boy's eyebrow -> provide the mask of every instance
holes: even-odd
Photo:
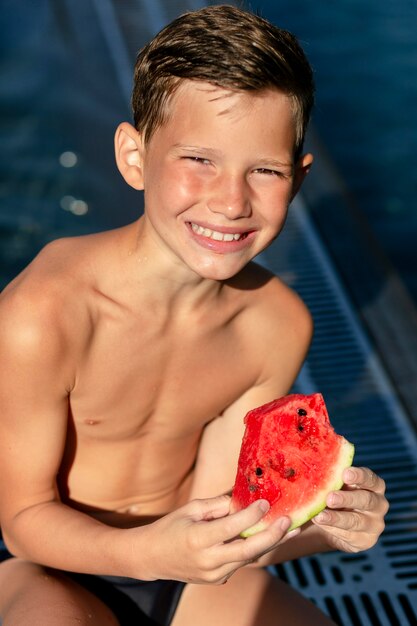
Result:
[[[258,165],[263,166],[282,168],[290,168],[293,172],[294,166],[293,160],[288,162],[282,161],[272,158],[262,158],[258,159],[255,157],[254,159]],[[203,153],[209,156],[211,155],[216,156],[220,154],[220,152],[215,150],[215,149],[202,146],[192,146],[178,143],[173,146],[175,150],[176,149],[185,150],[189,152],[193,152],[199,154]]]
[[[262,165],[270,167],[283,168],[287,168],[291,169],[292,172],[294,168],[294,163],[293,161],[285,162],[270,158],[264,158],[262,159],[257,160],[257,163],[262,166]]]
[[[173,145],[174,149],[186,150],[187,151],[191,152],[200,153],[204,152],[205,154],[212,155],[219,155],[220,153],[214,149],[203,146],[192,146],[178,143]]]

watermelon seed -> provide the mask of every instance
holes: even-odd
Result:
[[[255,471],[255,472],[257,476],[261,476],[263,474],[263,470],[259,467],[257,467]]]
[[[300,432],[303,432],[304,431],[304,427],[300,422],[297,427]]]
[[[307,415],[307,411],[304,409],[301,408],[297,409],[297,414],[300,416],[305,416]]]
[[[290,478],[294,476],[296,473],[295,469],[290,467],[285,470],[285,476],[286,478]]]
[[[258,485],[252,484],[250,485],[249,486],[249,491],[252,492],[253,492],[259,489]]]

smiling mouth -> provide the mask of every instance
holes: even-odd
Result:
[[[201,236],[217,241],[223,241],[227,242],[238,241],[243,239],[247,237],[247,233],[224,233],[206,228],[191,222],[191,227],[194,233]]]

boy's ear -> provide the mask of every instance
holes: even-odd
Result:
[[[143,148],[142,137],[138,131],[129,123],[123,122],[117,128],[114,141],[115,145],[115,156],[117,166],[121,174],[127,183],[135,189],[140,190],[144,189],[143,174]]]
[[[299,190],[302,184],[312,165],[313,161],[313,154],[308,153],[301,156],[295,165],[293,188],[292,193],[291,200],[295,197]]]

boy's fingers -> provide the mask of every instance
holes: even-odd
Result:
[[[325,509],[311,521],[322,527],[327,527],[330,533],[336,530],[348,533],[359,533],[362,535],[380,535],[384,528],[383,516],[373,517],[369,516],[353,511],[338,511]]]
[[[319,525],[336,527],[342,530],[359,532],[365,530],[363,516],[353,511],[348,513],[346,512],[330,511],[326,509],[313,518],[313,522]]]
[[[229,562],[242,563],[249,563],[275,548],[283,539],[291,524],[290,518],[283,517],[272,524],[266,529],[255,534],[245,539],[239,539],[224,545],[225,553]]]
[[[227,516],[230,509],[230,496],[226,495],[222,495],[217,497],[205,499],[194,500],[189,503],[190,509],[190,517],[195,521],[206,521],[213,520]]]
[[[371,491],[381,494],[385,494],[385,481],[376,474],[371,469],[363,467],[351,467],[344,470],[343,477],[344,482],[348,486],[365,489]]]
[[[222,518],[215,520],[204,528],[211,544],[220,543],[231,540],[239,536],[244,531],[257,523],[265,514],[269,509],[269,503],[265,500],[258,500],[250,505],[246,508]]]
[[[381,498],[373,492],[360,489],[362,490],[332,492],[328,495],[326,503],[329,508],[336,509],[355,509],[363,511],[375,511],[380,508],[379,503]]]

